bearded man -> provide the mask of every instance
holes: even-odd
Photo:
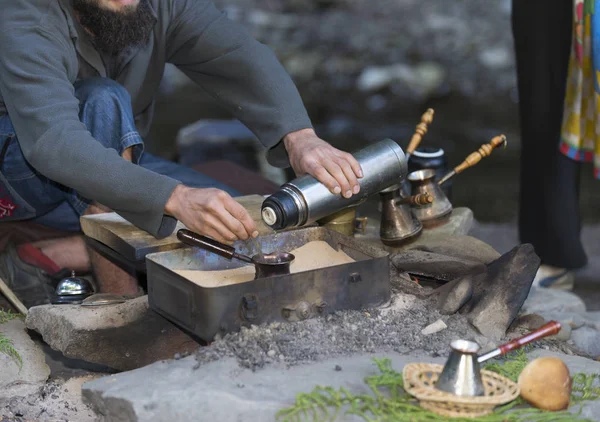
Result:
[[[0,221],[30,220],[57,229],[80,232],[79,216],[110,208],[138,227],[160,238],[172,233],[178,219],[190,229],[225,242],[257,236],[255,225],[244,208],[231,198],[236,193],[199,173],[143,152],[143,140],[152,119],[153,104],[167,62],[178,67],[249,128],[268,149],[270,163],[280,166],[291,165],[297,175],[310,173],[335,193],[348,197],[359,192],[360,166],[351,155],[334,148],[316,135],[295,86],[271,51],[226,17],[209,0],[0,0],[0,206]],[[8,248],[0,259],[0,275],[29,305],[46,302],[50,291],[44,279],[57,269],[90,270],[90,257],[80,234],[71,237]],[[139,289],[134,278],[106,277],[100,291],[133,294]]]

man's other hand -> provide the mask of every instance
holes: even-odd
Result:
[[[284,144],[287,151],[291,165],[297,175],[310,174],[326,186],[333,194],[342,194],[345,198],[349,198],[360,191],[358,179],[363,177],[362,170],[359,164],[352,155],[337,149],[318,137],[312,129],[305,129],[290,133],[283,138]]]
[[[239,239],[244,240],[259,236],[255,224],[245,208],[237,202],[228,194],[222,190],[211,188],[206,189],[192,188],[182,185],[178,185],[165,205],[165,212],[181,221],[188,229],[197,233],[211,237],[219,242],[232,243]]]

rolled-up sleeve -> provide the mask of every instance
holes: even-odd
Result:
[[[71,40],[38,28],[5,28],[0,31],[0,90],[26,159],[41,174],[56,182],[78,191],[82,196],[108,206],[138,227],[158,237],[168,236],[175,228],[176,220],[164,214],[164,205],[179,182],[140,167],[121,158],[114,149],[106,148],[95,140],[79,119],[79,103],[75,96],[72,80],[77,73],[77,58]]]
[[[211,1],[203,0],[169,0],[171,9],[171,17],[167,35],[167,60],[179,68],[204,89],[252,131],[265,147],[269,148],[268,157],[270,164],[282,167],[289,165],[282,139],[286,134],[297,130],[313,127],[299,93],[291,78],[269,48],[256,40],[240,25],[228,19],[225,14],[217,10]]]

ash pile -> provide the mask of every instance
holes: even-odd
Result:
[[[531,285],[539,264],[539,259],[529,245],[521,245],[502,256],[486,244],[470,236],[441,234],[429,236],[390,255],[391,301],[378,308],[335,312],[329,315],[293,323],[275,323],[264,326],[243,327],[240,332],[219,336],[207,347],[202,347],[196,352],[197,368],[206,363],[233,356],[243,368],[257,369],[269,364],[295,365],[300,363],[365,353],[420,353],[430,357],[446,356],[451,342],[456,339],[474,340],[485,350],[491,350],[501,341],[517,337],[528,331],[537,329],[547,322],[546,318],[530,314],[538,309],[532,300]],[[535,343],[534,347],[574,355],[572,346],[565,342],[562,332],[555,336]],[[368,239],[368,232],[362,239]]]

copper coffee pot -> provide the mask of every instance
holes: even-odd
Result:
[[[428,193],[420,194],[408,197],[402,197],[400,186],[396,185],[380,192],[380,196],[382,209],[382,213],[380,229],[380,238],[383,244],[390,246],[398,246],[421,233],[423,226],[421,222],[417,219],[411,209],[411,205],[416,206],[429,205],[434,200]]]
[[[419,235],[423,229],[423,225],[415,216],[411,209],[411,205],[417,206],[431,204],[432,198],[428,193],[411,196],[408,192],[411,190],[404,179],[400,184],[394,185],[380,192],[381,219],[380,226],[380,238],[383,244],[390,246],[399,246],[407,240]],[[405,153],[407,162],[418,147],[428,130],[428,126],[432,123],[434,115],[434,110],[430,108],[421,116],[421,121],[416,127],[415,132],[410,141]]]
[[[416,171],[409,174],[407,178],[411,184],[412,188],[412,194],[422,194],[427,193],[434,198],[431,204],[423,206],[413,206],[413,211],[415,215],[422,223],[424,227],[432,227],[446,222],[452,211],[452,205],[440,187],[444,183],[454,176],[475,165],[480,162],[483,158],[489,156],[493,150],[501,146],[506,146],[507,142],[505,135],[500,135],[495,137],[487,144],[482,145],[478,150],[470,154],[464,161],[443,177],[438,182],[434,182],[435,172],[429,169]]]

